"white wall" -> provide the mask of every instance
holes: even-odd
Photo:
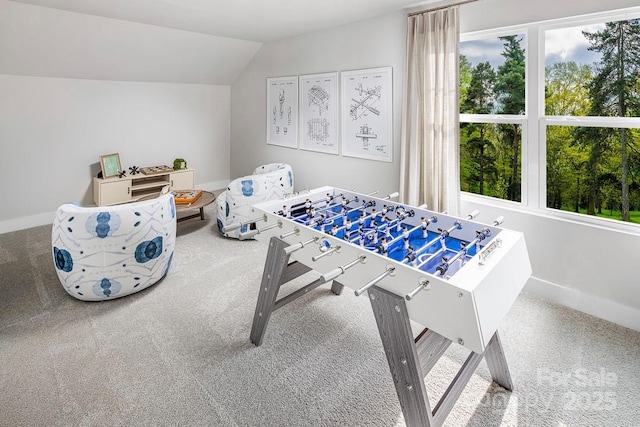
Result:
[[[3,165],[0,169],[0,233],[51,222],[55,210],[59,204],[70,201],[92,204],[91,178],[99,171],[99,155],[118,151],[123,167],[169,164],[177,157],[185,158],[189,166],[196,169],[196,184],[200,187],[222,188],[227,184],[230,174],[230,83],[262,44],[86,15],[0,0],[0,153]]]
[[[398,161],[401,119],[400,108],[406,21],[404,12],[381,18],[268,44],[262,48],[232,86],[231,177],[249,173],[257,164],[275,161],[289,162],[293,165],[297,188],[312,188],[322,185],[334,185],[362,191],[380,190],[384,192],[397,190],[399,179]],[[392,64],[394,71],[394,164],[357,160],[265,145],[266,78],[270,77],[373,67]],[[500,215],[508,217],[505,226],[525,232],[533,268],[533,277],[528,284],[528,289],[555,301],[635,329],[640,330],[640,289],[634,264],[640,245],[640,232],[622,232],[580,224],[518,209],[512,210],[465,200],[462,207],[465,213],[478,208],[481,212],[480,220],[489,221]],[[461,7],[461,30],[465,32],[628,7],[638,6],[637,0],[590,0],[563,2],[552,0],[482,0]]]
[[[379,191],[387,194],[398,189],[399,179],[398,168],[401,110],[401,98],[406,18],[404,12],[383,17],[264,45],[232,85],[232,122],[231,177],[238,177],[249,173],[260,164],[274,162],[285,162],[291,164],[294,172],[296,189],[312,189],[326,184],[364,192]],[[271,77],[319,73],[378,67],[393,66],[394,96],[393,163],[366,160],[266,145],[266,78]]]
[[[186,158],[189,167],[196,169],[196,183],[227,182],[229,175],[229,160],[230,86],[105,81],[0,75],[0,133],[2,165],[0,169],[0,197],[3,201],[0,213],[0,232],[50,222],[57,206],[68,201],[77,201],[87,205],[92,204],[92,178],[99,170],[99,155],[115,152],[119,153],[123,167],[171,164],[175,157]]]

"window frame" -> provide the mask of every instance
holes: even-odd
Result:
[[[640,224],[555,209],[547,207],[547,197],[546,130],[548,126],[612,127],[621,128],[640,128],[640,118],[583,116],[558,116],[546,115],[545,94],[545,31],[628,19],[640,17],[640,6],[624,9],[529,23],[524,24],[470,32],[460,34],[460,42],[507,35],[524,34],[526,38],[525,49],[525,115],[501,115],[459,114],[459,123],[513,123],[522,125],[521,158],[521,202],[508,200],[461,191],[461,200],[525,211],[537,215],[621,231],[636,233],[640,232]]]

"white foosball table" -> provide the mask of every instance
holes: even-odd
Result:
[[[338,295],[348,286],[358,296],[368,294],[407,426],[441,426],[482,359],[486,360],[494,381],[510,391],[513,386],[497,329],[532,272],[523,234],[500,227],[502,217],[485,224],[476,221],[477,211],[460,218],[394,202],[393,195],[383,198],[326,186],[283,200],[268,201],[253,206],[255,216],[245,223],[231,224],[228,229],[245,227],[239,238],[255,238],[269,245],[250,337],[254,345],[261,346],[271,313],[322,284],[331,282],[331,290]],[[432,411],[423,379],[453,341],[472,352],[447,390]],[[321,274],[318,279],[278,300],[279,286],[311,270]],[[417,337],[413,336],[410,319],[426,328]]]

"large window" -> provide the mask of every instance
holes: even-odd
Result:
[[[526,69],[525,42],[526,38],[524,34],[505,34],[500,36],[493,35],[465,41],[460,44],[460,109],[461,115],[460,137],[461,187],[463,191],[514,201],[521,201],[522,124],[526,109]]]
[[[640,223],[640,19],[640,8],[622,13],[610,13],[529,25],[506,32],[494,31],[462,35],[460,47],[460,162],[462,190],[470,193],[520,202],[530,208],[577,214],[583,219],[603,218]]]

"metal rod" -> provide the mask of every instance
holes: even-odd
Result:
[[[418,293],[424,289],[426,290],[430,289],[429,282],[426,278],[421,278],[419,282],[419,286],[407,294],[406,294],[405,298],[409,301],[413,299]]]
[[[280,238],[283,239],[290,236],[296,234],[294,235],[299,235],[300,231],[301,230],[297,227],[295,227],[293,231],[280,235]]]
[[[395,192],[391,193],[384,198],[384,200],[389,200],[395,198],[399,196],[399,192]]]
[[[395,272],[395,267],[388,267],[384,272],[376,277],[366,284],[361,288],[353,292],[357,296],[359,296],[370,288],[375,285],[386,277],[391,274]]]
[[[276,224],[273,224],[269,226],[259,229],[258,228],[244,232],[239,233],[239,237],[238,235],[239,240],[244,240],[248,238],[252,237],[262,232],[278,227],[282,227],[282,221],[278,220]]]
[[[315,242],[320,239],[318,238],[320,237],[316,236],[311,239],[307,241],[303,242],[299,242],[295,244],[289,246],[284,249],[284,250],[287,255],[292,253],[298,250],[311,243]]]
[[[263,214],[263,216],[243,221],[230,224],[224,227],[223,228],[225,232],[233,231],[236,230],[246,224],[254,223],[262,220],[266,222],[268,218],[266,214]]]
[[[321,275],[321,278],[323,281],[325,283],[337,277],[342,274],[347,270],[352,267],[360,263],[364,263],[366,259],[366,255],[361,255],[356,259],[343,266],[341,266],[325,274]]]
[[[465,4],[474,2],[479,0],[464,0],[444,5],[435,7],[428,9],[421,10],[413,12],[407,14],[408,17],[414,16],[429,12],[445,9],[456,6],[464,5]]]
[[[329,248],[328,250],[318,255],[312,257],[312,261],[314,261],[314,262],[324,257],[325,256],[329,255],[334,252],[338,251],[339,252],[342,246],[338,245],[337,246]]]

